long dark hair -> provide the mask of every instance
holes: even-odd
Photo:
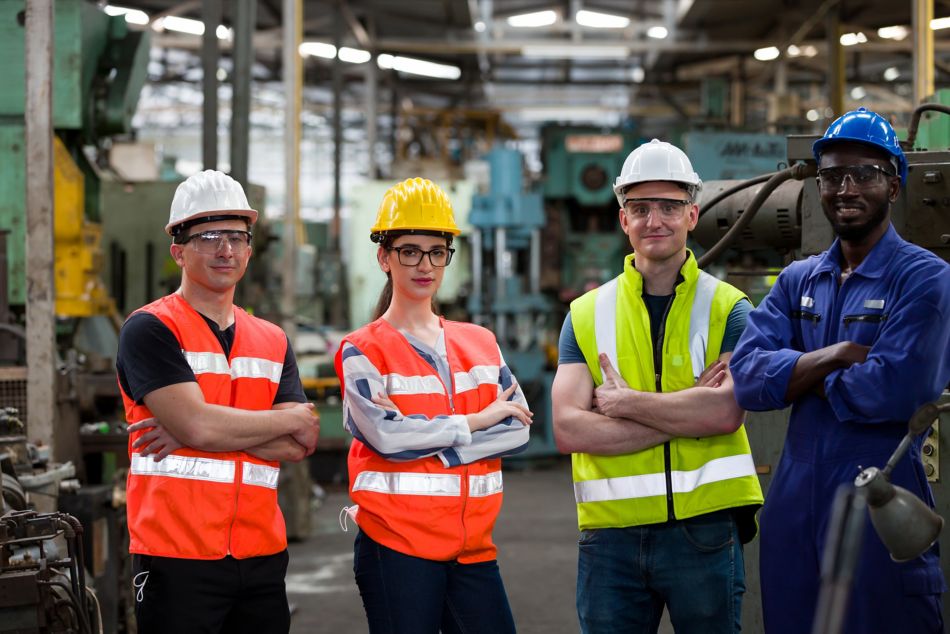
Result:
[[[451,234],[439,232],[409,231],[395,231],[389,232],[374,234],[373,241],[378,243],[381,248],[389,250],[396,238],[405,235],[415,234],[416,235],[435,235],[446,239],[446,246],[451,247],[454,236]],[[373,314],[372,321],[379,319],[388,309],[391,303],[393,295],[393,285],[391,273],[386,272],[387,281],[378,298]],[[438,307],[434,294],[431,301],[431,306],[434,313],[438,314]]]

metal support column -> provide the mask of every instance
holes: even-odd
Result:
[[[734,71],[731,79],[730,90],[730,123],[733,128],[740,129],[745,126],[746,112],[746,85],[745,68],[743,60],[740,58]]]
[[[380,176],[376,156],[376,144],[378,136],[378,110],[377,106],[378,96],[378,69],[375,55],[365,66],[366,100],[365,109],[368,156],[368,171],[370,179],[376,179]]]
[[[826,32],[828,55],[828,91],[829,105],[833,110],[832,118],[840,116],[844,111],[845,65],[845,57],[843,48],[840,42],[841,29],[840,14],[840,8],[836,7],[828,12],[826,23]]]
[[[25,64],[26,220],[27,224],[26,263],[27,300],[26,305],[27,407],[27,433],[30,440],[49,444],[52,454],[56,456],[54,421],[56,406],[55,382],[56,378],[54,258],[54,185],[52,99],[53,81],[53,0],[30,0],[26,5],[25,36]]]
[[[204,24],[201,53],[203,77],[202,132],[202,160],[204,169],[217,169],[218,161],[218,146],[217,139],[218,117],[218,84],[217,73],[219,62],[219,47],[216,31],[221,22],[222,14],[221,0],[203,0],[202,16]]]
[[[230,132],[230,157],[231,175],[246,188],[248,183],[249,129],[251,90],[251,70],[254,60],[253,37],[256,21],[256,0],[235,0],[233,5],[234,13],[234,38],[232,52],[233,65],[232,74],[232,108]]]
[[[930,24],[934,16],[934,0],[914,0],[912,11],[913,45],[913,98],[915,107],[932,96],[935,92],[934,39]]]
[[[281,304],[282,326],[292,342],[296,333],[296,234],[299,211],[300,118],[302,78],[302,66],[298,49],[302,39],[302,0],[283,0],[283,72],[285,99],[285,126],[284,135],[285,157],[285,212],[283,222],[283,248]]]
[[[505,227],[496,227],[494,239],[495,255],[495,291],[494,304],[504,306],[506,297],[506,281],[510,274],[509,267],[510,258],[507,253],[506,232]],[[507,336],[507,315],[502,312],[495,312],[495,334],[500,345],[504,346],[508,345]]]
[[[332,123],[333,129],[333,214],[330,231],[331,257],[334,264],[338,283],[336,287],[341,290],[337,300],[330,303],[329,321],[337,327],[345,325],[347,311],[347,298],[341,248],[341,213],[342,203],[341,180],[343,140],[342,125],[342,93],[343,85],[342,62],[338,56],[332,60],[332,81],[333,103]],[[343,44],[342,36],[345,28],[341,7],[338,5],[333,7],[334,44],[338,52]]]

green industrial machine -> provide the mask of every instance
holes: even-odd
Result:
[[[542,159],[544,166],[544,181],[543,192],[546,220],[542,237],[542,261],[559,265],[542,267],[541,289],[554,292],[564,304],[619,273],[623,256],[630,251],[629,244],[619,229],[617,215],[619,207],[612,189],[615,177],[628,154],[642,142],[641,137],[632,130],[550,125],[542,128]]]
[[[79,0],[58,0],[54,5],[52,97],[54,196],[54,276],[60,370],[57,374],[57,430],[57,449],[68,456],[87,483],[103,481],[103,485],[74,487],[60,494],[59,481],[50,479],[49,503],[81,519],[84,527],[78,561],[83,570],[71,572],[71,581],[81,589],[83,573],[97,592],[99,624],[104,632],[126,631],[131,607],[124,505],[117,504],[113,479],[117,461],[126,459],[126,434],[114,433],[81,434],[79,423],[82,415],[110,418],[119,402],[115,382],[113,354],[102,354],[102,349],[114,349],[120,317],[102,279],[103,266],[100,185],[96,165],[116,135],[128,134],[140,90],[145,80],[150,37],[147,31],[131,32],[123,18],[107,16],[95,3]],[[25,44],[25,0],[6,0],[0,4],[0,61],[5,71],[0,100],[0,240],[5,248],[0,331],[8,335],[0,344],[4,367],[0,367],[0,407],[16,407],[27,422],[24,357],[22,330],[26,298],[26,259]],[[42,609],[28,606],[29,584],[19,584],[25,595],[11,590],[24,573],[6,567],[0,574],[0,586],[8,589],[0,606],[0,630],[35,631],[27,613],[40,620],[56,615],[56,605]],[[4,497],[17,481],[7,478],[3,481]],[[52,470],[25,477],[48,478]],[[101,424],[96,428],[114,432],[109,424]]]

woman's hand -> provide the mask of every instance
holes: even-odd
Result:
[[[403,416],[395,404],[388,396],[381,392],[380,392],[371,399],[373,403],[382,407],[385,409],[395,411],[399,416]]]
[[[531,425],[533,414],[527,407],[519,403],[508,400],[518,387],[514,381],[510,387],[500,393],[495,401],[483,410],[475,414],[467,415],[469,427],[472,432],[488,428],[510,417],[516,418],[525,425]]]
[[[130,425],[127,430],[132,433],[148,429],[145,433],[133,442],[132,449],[138,449],[139,454],[143,456],[153,455],[153,459],[156,463],[174,451],[185,446],[175,438],[154,418],[149,418]]]

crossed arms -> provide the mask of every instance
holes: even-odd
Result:
[[[555,436],[559,450],[565,453],[586,453],[604,455],[617,455],[635,452],[664,443],[674,437],[701,437],[732,433],[742,425],[744,412],[734,400],[732,379],[727,366],[732,352],[723,354],[703,372],[694,386],[680,391],[664,393],[643,392],[631,389],[603,355],[599,356],[605,382],[595,389],[589,369],[585,363],[562,364],[558,367],[552,390],[552,399]]]
[[[153,455],[154,460],[159,461],[175,450],[184,446],[208,452],[244,451],[264,460],[300,461],[314,452],[319,434],[319,419],[312,404],[291,402],[276,404],[273,409],[257,411],[239,409],[207,403],[197,383],[185,382],[162,387],[144,396],[143,400],[155,417],[128,426],[130,433],[147,430],[144,434],[133,442],[132,448],[142,455]]]

